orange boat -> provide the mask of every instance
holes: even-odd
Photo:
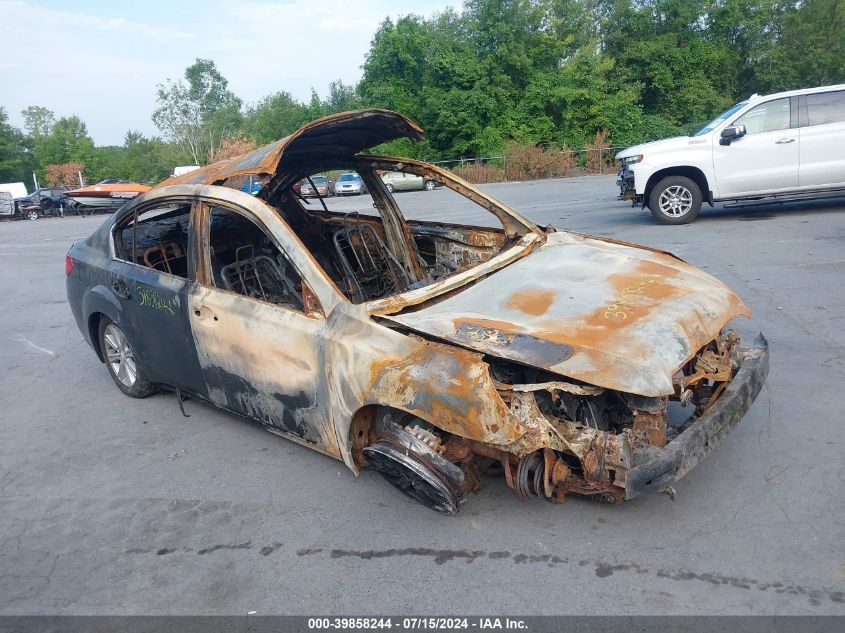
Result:
[[[81,206],[98,207],[107,207],[120,206],[127,200],[135,197],[149,190],[149,186],[137,183],[112,179],[108,179],[90,186],[66,192],[67,196]]]

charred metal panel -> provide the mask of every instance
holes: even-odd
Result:
[[[505,404],[499,396],[486,364],[478,354],[414,337],[374,323],[363,306],[340,305],[329,318],[325,343],[326,371],[333,399],[332,412],[341,448],[347,451],[343,460],[357,472],[350,452],[349,425],[358,410],[368,405],[377,404],[408,412],[455,435],[493,444],[508,445],[518,440],[527,430],[518,420],[512,419]]]
[[[191,297],[192,330],[200,364],[209,387],[208,396],[217,405],[263,423],[280,431],[293,434],[335,456],[341,456],[329,416],[329,398],[324,377],[322,343],[325,320],[321,315],[309,315],[215,288],[201,287]]]
[[[768,343],[761,333],[752,347],[741,351],[742,361],[740,369],[716,402],[701,417],[697,419],[680,435],[663,448],[641,445],[636,451],[632,467],[627,473],[625,482],[626,498],[630,499],[655,490],[660,490],[680,479],[712,451],[727,434],[736,426],[753,403],[765,383],[769,369],[769,356]]]
[[[419,126],[400,114],[386,110],[370,109],[334,114],[318,119],[306,125],[287,137],[243,155],[219,161],[192,172],[163,181],[158,187],[179,184],[215,184],[235,176],[251,174],[258,176],[274,175],[279,171],[322,160],[327,161],[349,160],[362,150],[402,137],[420,140],[425,136]]]
[[[519,260],[454,295],[411,312],[398,311],[383,317],[418,331],[505,358],[546,369],[594,385],[646,396],[671,395],[674,391],[673,376],[703,345],[716,338],[724,325],[737,315],[751,316],[739,298],[718,280],[670,255],[556,231],[533,255]]]

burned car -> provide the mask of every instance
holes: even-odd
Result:
[[[140,398],[163,388],[201,400],[264,425],[270,431],[343,461],[356,475],[364,466],[374,469],[402,491],[437,511],[452,515],[487,476],[500,475],[518,495],[562,502],[569,493],[615,502],[666,488],[696,465],[737,424],[759,393],[768,371],[768,348],[763,336],[744,349],[727,322],[751,312],[725,284],[665,251],[540,226],[444,169],[414,160],[366,155],[362,150],[402,137],[419,140],[423,131],[404,116],[384,110],[366,110],[327,116],[266,147],[173,178],[128,202],[87,239],[74,243],[67,256],[67,295],[79,328],[122,392]],[[447,193],[455,197],[454,215],[469,209],[497,225],[490,227],[407,220],[378,174],[385,171],[409,173],[441,184],[431,202],[443,211]],[[371,195],[355,212],[334,212],[323,198],[305,202],[293,189],[305,177],[330,170],[349,170],[361,175]],[[265,183],[256,197],[238,190],[247,177]]]

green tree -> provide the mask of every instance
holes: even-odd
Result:
[[[190,158],[184,154],[180,154],[176,146],[166,143],[158,138],[148,138],[139,132],[130,130],[126,133],[119,157],[119,172],[121,178],[144,183],[154,183],[162,180],[169,176],[174,166],[187,162]]]
[[[0,107],[0,182],[15,182],[28,180],[31,163],[28,158],[24,144],[24,136],[19,130],[9,124],[7,112],[4,107]]]
[[[755,88],[765,92],[833,84],[845,82],[845,0],[807,0],[796,5],[791,3],[783,12],[782,27],[775,31],[776,38],[755,62],[752,67],[755,73]]]
[[[296,100],[287,92],[278,92],[264,98],[257,103],[247,109],[243,119],[242,130],[245,135],[261,143],[269,143],[292,133],[308,120],[307,108]]]
[[[20,112],[24,120],[24,129],[29,136],[34,139],[42,138],[50,134],[55,123],[55,116],[53,112],[42,106],[29,106]]]
[[[68,163],[80,163],[84,165],[86,173],[91,180],[100,174],[103,167],[102,158],[96,150],[93,141],[88,134],[86,125],[77,115],[60,118],[56,121],[48,135],[34,139],[34,153],[39,166],[39,171],[42,177],[47,166]]]
[[[242,120],[240,99],[228,89],[228,83],[212,60],[199,58],[185,70],[185,81],[168,80],[157,87],[157,106],[152,116],[153,121],[166,137],[180,146],[196,164],[204,164],[226,136],[232,134],[240,127]]]

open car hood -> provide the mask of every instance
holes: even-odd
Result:
[[[487,354],[536,367],[605,388],[652,397],[673,394],[673,375],[737,315],[751,316],[750,311],[730,289],[715,278],[669,254],[622,243],[557,231],[527,256],[445,298],[380,317],[420,332]]]
[[[236,176],[253,175],[257,177],[271,175],[292,168],[306,167],[312,164],[323,166],[333,161],[342,164],[364,150],[395,139],[405,137],[418,141],[425,137],[422,129],[410,120],[399,113],[380,109],[368,109],[334,114],[318,119],[304,126],[292,134],[271,144],[242,155],[216,162],[199,169],[163,181],[158,186],[178,184],[220,184],[227,179]]]

